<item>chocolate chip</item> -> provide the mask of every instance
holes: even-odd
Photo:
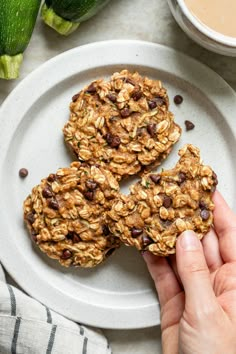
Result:
[[[81,241],[81,238],[74,232],[69,232],[66,236],[67,239],[71,239],[73,243],[77,243]]]
[[[113,135],[109,133],[107,133],[105,137],[106,140],[109,145],[112,143],[113,139]]]
[[[53,193],[50,187],[51,186],[47,186],[43,189],[42,194],[44,198],[49,198],[53,196]]]
[[[47,179],[49,182],[54,182],[56,179],[56,175],[54,174],[50,174]]]
[[[216,189],[216,185],[213,185],[211,188],[211,192],[214,193]]]
[[[122,117],[123,118],[127,118],[130,114],[131,112],[129,108],[123,108],[120,112],[120,113]]]
[[[113,248],[109,249],[106,253],[106,257],[111,256],[114,252],[116,248]]]
[[[186,131],[188,131],[193,130],[195,126],[191,121],[187,120],[185,120]]]
[[[152,243],[153,243],[153,241],[149,236],[145,235],[144,234],[141,238],[142,246],[145,247],[146,247]]]
[[[135,227],[132,227],[131,232],[132,237],[137,237],[143,233],[143,229]]]
[[[186,178],[186,174],[182,172],[180,172],[178,176],[179,178],[179,184],[183,184],[181,183],[185,182]]]
[[[92,201],[94,197],[94,192],[92,191],[85,191],[84,194],[84,196],[87,200]]]
[[[201,200],[199,203],[199,208],[202,209],[207,209],[207,206],[204,201]]]
[[[218,183],[218,179],[216,174],[213,170],[212,175],[213,180],[214,178],[214,184],[217,185]]]
[[[121,142],[120,138],[117,136],[115,136],[109,133],[107,133],[105,138],[106,138],[107,143],[112,147],[116,148],[119,147],[119,146]]]
[[[212,177],[215,179],[217,179],[217,175],[213,170],[212,172]]]
[[[176,95],[174,98],[174,103],[177,105],[181,104],[183,101],[183,97],[180,95]]]
[[[172,200],[171,197],[167,196],[165,196],[163,201],[163,205],[165,208],[169,208],[172,204]]]
[[[94,84],[95,83],[93,83],[89,85],[86,91],[87,93],[92,94],[96,93],[96,88]]]
[[[102,228],[103,234],[104,236],[108,236],[110,233],[110,231],[108,225],[104,224],[103,226],[102,224]]]
[[[75,233],[74,232],[72,239],[73,243],[76,243],[81,242],[81,238]]]
[[[33,213],[31,212],[26,215],[26,220],[31,224],[33,224],[35,220],[35,217]]]
[[[79,98],[80,94],[80,92],[76,94],[72,97],[72,101],[74,102]]]
[[[94,180],[89,179],[85,181],[87,182],[85,183],[87,188],[91,191],[95,190],[96,189],[98,185],[97,184]]]
[[[156,174],[153,174],[148,177],[156,184],[158,184],[161,178],[160,175]]]
[[[119,147],[119,146],[121,142],[120,138],[118,136],[114,136],[113,139],[112,144],[111,142],[110,146],[115,148]]]
[[[156,130],[157,126],[158,125],[154,124],[151,123],[147,125],[147,130],[151,137],[155,137],[156,133]]]
[[[131,78],[127,78],[125,81],[127,82],[125,83],[128,83],[134,86],[136,85],[136,82],[132,79]]]
[[[72,239],[74,233],[73,232],[69,232],[66,236],[67,239]]]
[[[70,250],[66,249],[65,248],[62,252],[61,259],[65,259],[64,260],[71,258],[72,254],[72,252]]]
[[[116,95],[110,93],[110,94],[107,95],[107,97],[111,102],[115,103],[117,99],[116,96]]]
[[[58,202],[55,198],[51,198],[53,199],[49,200],[48,205],[49,207],[55,210],[59,210],[59,206]]]
[[[142,92],[140,91],[134,91],[132,95],[132,97],[134,101],[138,101],[142,96]]]
[[[200,215],[203,221],[204,220],[205,221],[209,219],[210,215],[210,212],[208,210],[204,209],[202,211],[201,209]]]
[[[25,168],[21,168],[19,171],[19,175],[21,178],[25,178],[28,174],[28,170]]]
[[[153,100],[149,101],[148,100],[148,105],[150,109],[153,109],[157,107],[157,103]]]

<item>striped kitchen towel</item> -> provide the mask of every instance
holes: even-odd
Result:
[[[106,339],[99,330],[92,329],[71,321],[52,311],[50,309],[34,299],[28,296],[20,290],[13,286],[6,283],[4,273],[0,264],[0,354],[111,354],[111,350]]]

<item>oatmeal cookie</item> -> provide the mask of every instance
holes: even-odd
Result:
[[[140,76],[137,72],[132,74],[125,69],[119,73],[114,73],[109,81],[101,80],[96,80],[73,97],[70,106],[71,113],[70,118],[63,129],[65,140],[67,144],[75,154],[79,160],[88,162],[89,164],[100,163],[111,171],[118,180],[141,171],[151,164],[158,165],[169,153],[174,143],[178,141],[182,130],[174,121],[173,114],[168,110],[169,102],[166,90],[162,85],[161,81],[155,80]]]
[[[122,240],[125,244],[129,245],[136,246],[138,250],[147,250],[159,256],[165,256],[175,253],[175,245],[177,237],[185,230],[194,230],[200,239],[209,231],[213,221],[213,214],[214,204],[212,200],[212,195],[215,190],[217,183],[217,176],[211,168],[201,163],[199,149],[191,145],[186,145],[179,151],[180,159],[174,168],[170,170],[165,170],[158,174],[148,174],[143,177],[142,180],[131,187],[129,196],[121,196],[119,200],[115,201],[108,215],[111,231]]]
[[[113,236],[110,231],[108,226],[105,222],[104,213],[110,209],[112,201],[116,198],[119,193],[119,186],[116,180],[111,173],[98,166],[90,166],[84,163],[77,162],[73,162],[69,168],[61,168],[55,174],[51,174],[37,186],[33,188],[32,192],[27,198],[24,203],[24,218],[27,226],[32,236],[39,248],[51,258],[57,259],[64,266],[70,266],[93,267],[105,260],[120,244],[119,239]]]

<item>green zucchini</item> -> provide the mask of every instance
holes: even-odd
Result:
[[[87,20],[93,16],[105,6],[110,0],[46,0],[42,7],[41,14],[43,19],[45,23],[54,29],[59,33],[63,35],[68,35],[73,32],[77,29],[80,23]]]
[[[39,0],[0,0],[0,78],[7,79],[16,79],[19,75],[19,69],[23,59],[23,54],[30,40],[35,24],[41,1]]]

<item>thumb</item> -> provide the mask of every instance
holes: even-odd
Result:
[[[211,285],[209,269],[208,269],[203,250],[202,245],[196,234],[192,231],[184,231],[177,240],[176,249],[176,260],[178,273],[182,282],[185,292],[186,302],[186,306],[190,308],[196,309],[202,308],[203,305],[212,307],[215,301],[215,296],[212,285]]]

